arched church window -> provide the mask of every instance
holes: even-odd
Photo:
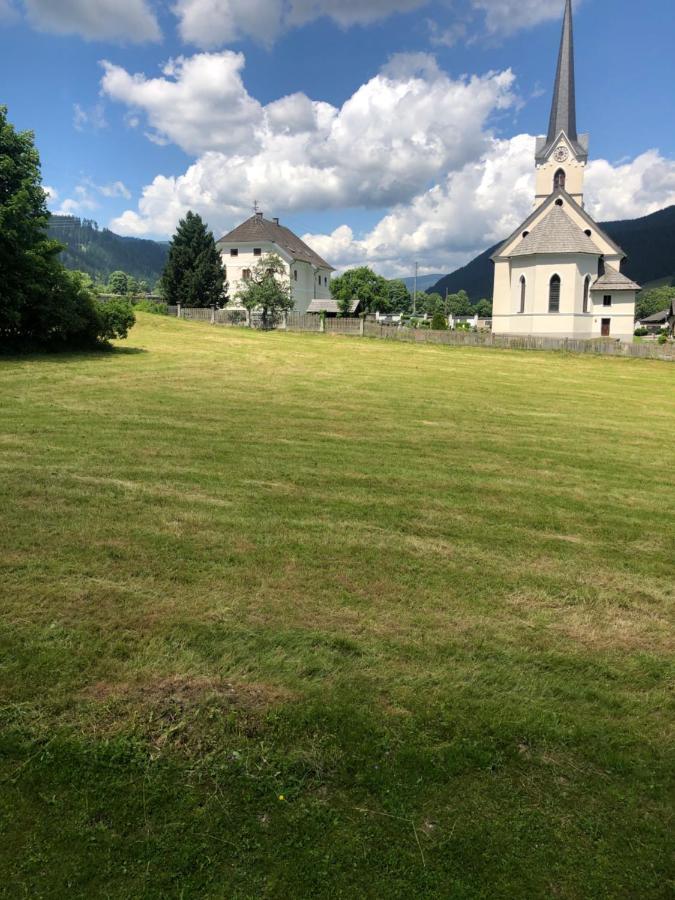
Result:
[[[250,281],[251,279],[251,270],[249,269],[244,269],[242,272],[242,279],[245,281]]]
[[[565,171],[561,168],[555,173],[554,180],[554,191],[560,190],[564,190],[566,185],[566,175]]]
[[[526,279],[524,275],[520,279],[520,306],[519,311],[521,314],[525,312],[526,292],[527,287],[526,284]]]
[[[588,313],[589,309],[590,289],[591,281],[591,277],[592,276],[588,275],[585,280],[584,284],[583,307],[583,312]]]
[[[561,281],[560,277],[557,274],[552,276],[549,287],[549,313],[558,313],[560,309]]]

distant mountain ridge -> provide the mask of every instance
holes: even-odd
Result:
[[[152,288],[161,275],[168,255],[168,245],[151,240],[119,236],[106,228],[100,230],[96,222],[71,216],[51,215],[48,227],[48,236],[66,245],[60,259],[67,268],[85,272],[95,279],[105,282],[113,271],[123,271],[139,280],[146,280]]]
[[[644,286],[656,281],[661,281],[665,284],[675,282],[675,205],[638,219],[599,223],[602,229],[623,248],[628,257],[622,268],[623,273]],[[473,303],[483,298],[490,299],[493,293],[493,267],[491,257],[501,244],[500,242],[477,257],[465,266],[442,278],[432,286],[426,289],[427,293],[455,293],[465,289]]]
[[[417,289],[419,292],[423,292],[438,282],[444,275],[439,273],[440,274],[419,275],[417,278]],[[411,294],[414,289],[415,282],[415,278],[412,276],[399,279],[404,282]]]

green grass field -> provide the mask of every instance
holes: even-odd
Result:
[[[398,898],[671,897],[673,766],[670,694],[673,673],[675,365],[659,362],[407,345],[366,339],[246,332],[143,315],[128,341],[112,353],[0,361],[0,592],[0,895],[9,897],[202,898]]]

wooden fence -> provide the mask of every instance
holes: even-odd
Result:
[[[417,343],[537,351],[558,351],[619,357],[656,359],[675,362],[675,344],[661,345],[655,343],[622,343],[618,341],[602,340],[557,339],[548,337],[496,335],[490,332],[440,331],[383,325],[358,318],[322,318],[318,315],[290,312],[278,326],[278,330],[363,336],[381,339]],[[242,326],[248,324],[246,314],[236,310],[213,310],[209,308],[180,308],[180,317],[191,320],[209,322],[216,325]],[[179,315],[178,307],[169,306],[168,315]],[[253,315],[250,323],[255,327],[260,325],[259,317]]]

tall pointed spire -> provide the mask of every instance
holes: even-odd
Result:
[[[566,0],[565,10],[555,86],[547,139],[549,145],[553,143],[563,130],[571,142],[577,142],[575,75],[572,0]]]

